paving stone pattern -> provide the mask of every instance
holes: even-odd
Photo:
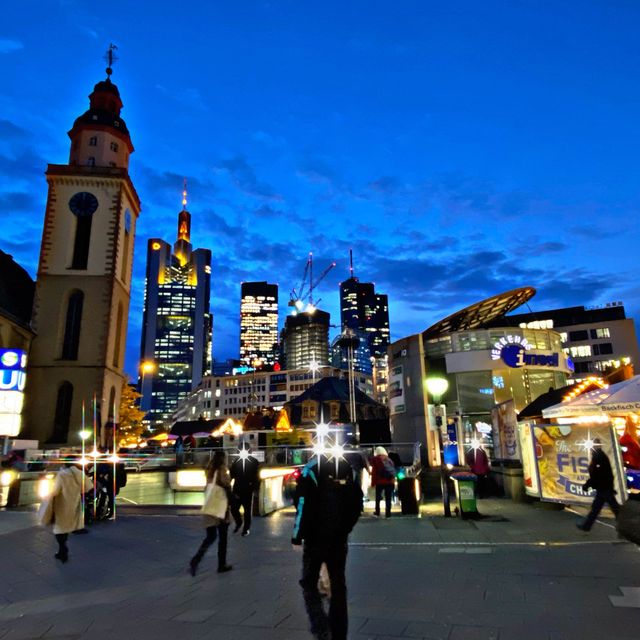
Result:
[[[352,536],[348,565],[350,632],[351,639],[421,638],[435,640],[638,640],[640,632],[640,555],[637,546],[619,541],[614,530],[598,523],[589,535],[575,530],[576,515],[535,505],[518,505],[505,500],[482,501],[482,513],[507,519],[470,522],[442,519],[435,504],[420,518],[377,519],[365,514]],[[230,536],[229,559],[235,570],[219,576],[215,571],[215,548],[206,556],[195,579],[187,573],[187,562],[201,540],[200,517],[188,511],[122,509],[117,521],[96,525],[87,536],[70,536],[71,561],[64,566],[53,559],[55,547],[51,532],[34,526],[33,512],[0,512],[0,640],[43,638],[53,640],[155,639],[304,640],[310,638],[298,583],[302,555],[289,544],[293,518],[290,510],[256,521],[249,537]]]

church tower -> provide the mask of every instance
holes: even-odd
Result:
[[[122,387],[125,377],[123,369],[132,273],[134,240],[140,202],[128,173],[129,156],[134,150],[125,122],[120,115],[122,104],[118,88],[111,80],[114,45],[108,51],[107,79],[97,83],[89,97],[90,108],[76,119],[69,133],[71,144],[68,164],[49,165],[46,174],[48,192],[34,303],[32,324],[36,333],[31,352],[27,380],[24,435],[39,439],[42,444],[79,444],[83,401],[87,408],[87,424],[91,424],[93,395],[97,398],[99,426],[117,421]]]

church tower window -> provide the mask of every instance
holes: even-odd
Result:
[[[68,301],[64,335],[62,349],[62,359],[69,360],[77,360],[78,356],[80,334],[84,296],[83,292],[76,290],[71,293]]]
[[[97,136],[92,136],[89,140],[89,146],[97,146]]]
[[[51,439],[52,442],[65,442],[67,441],[70,422],[73,393],[73,385],[67,381],[63,381],[58,390],[55,412],[54,423],[54,430]]]

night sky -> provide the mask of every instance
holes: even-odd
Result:
[[[237,358],[240,281],[266,279],[280,284],[282,324],[289,290],[299,282],[308,251],[314,251],[317,272],[334,259],[338,264],[317,292],[338,325],[338,283],[348,276],[348,249],[354,249],[356,275],[389,295],[392,339],[416,332],[465,305],[511,288],[532,284],[539,290],[530,309],[623,300],[630,315],[640,317],[638,226],[640,155],[640,39],[640,6],[635,0],[458,2],[348,0],[248,2],[86,2],[25,0],[4,4],[0,37],[0,246],[35,276],[46,196],[45,165],[68,162],[68,132],[75,118],[88,108],[88,93],[105,75],[102,57],[110,41],[119,47],[113,78],[125,102],[123,111],[135,148],[129,171],[144,205],[137,232],[126,368],[134,374],[138,357],[147,237],[155,235],[174,242],[183,176],[188,177],[193,245],[212,249],[212,300],[215,359]]]

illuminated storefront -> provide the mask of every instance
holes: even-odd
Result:
[[[435,399],[428,397],[425,384],[427,379],[434,376],[445,378],[449,387],[437,401],[445,407],[441,428],[443,445],[457,444],[457,457],[451,463],[462,463],[466,451],[473,441],[479,441],[493,452],[495,411],[502,407],[512,416],[551,388],[564,386],[573,369],[572,360],[563,352],[560,334],[550,329],[513,328],[507,320],[501,328],[499,318],[533,297],[535,289],[527,287],[498,295],[470,306],[437,323],[422,333],[394,342],[389,349],[390,363],[389,398],[393,439],[399,442],[422,441],[427,445],[431,464],[437,464],[439,447],[436,427],[429,420],[430,407]],[[516,443],[514,419],[507,420]]]

